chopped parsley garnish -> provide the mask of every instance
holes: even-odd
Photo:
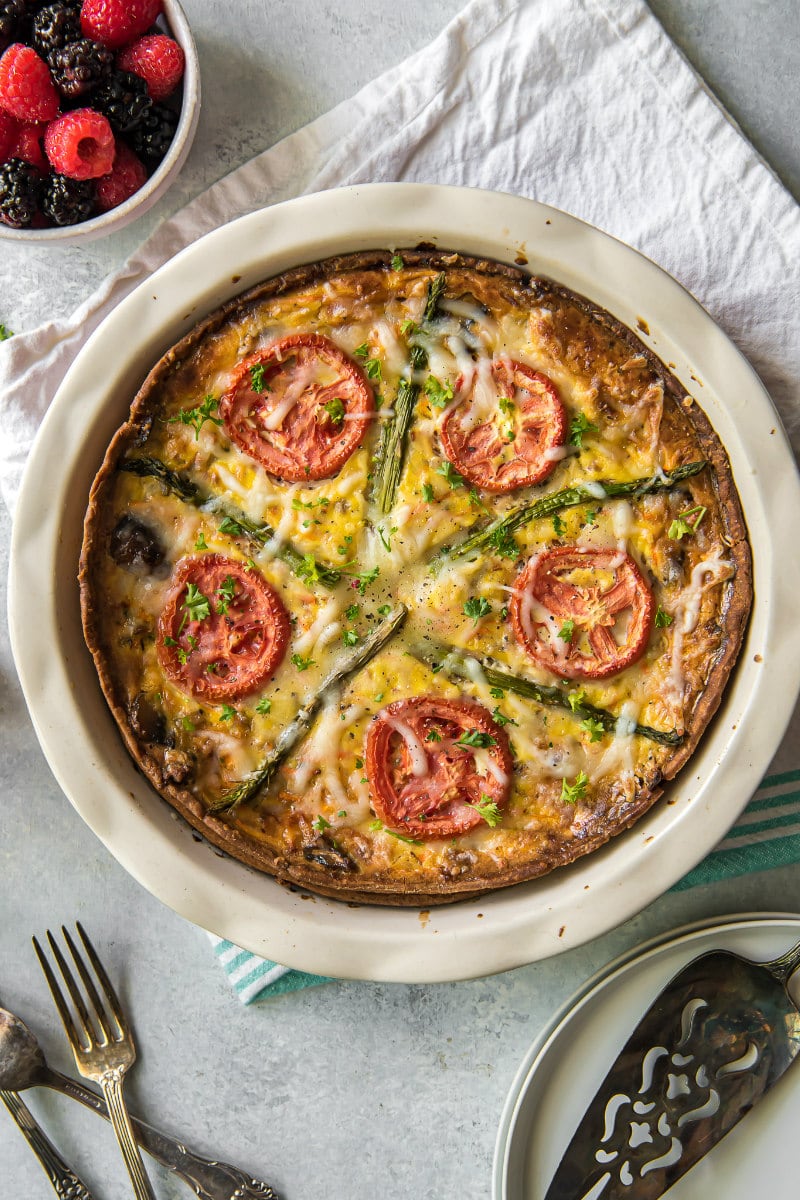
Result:
[[[471,504],[479,508],[484,512],[488,514],[489,510],[485,504],[483,503],[476,487],[472,487],[468,494],[468,498]]]
[[[357,603],[351,603],[345,611],[345,616],[347,620],[352,621],[356,620],[361,609]]]
[[[257,394],[273,390],[265,383],[264,376],[265,369],[263,364],[257,364],[250,367],[249,370],[251,377],[251,390]]]
[[[302,562],[297,569],[297,575],[307,583],[317,583],[321,577],[318,563],[312,553],[308,553],[303,556]]]
[[[668,613],[659,605],[657,608],[654,619],[654,623],[657,628],[664,628],[670,626],[673,622],[673,617]]]
[[[445,408],[454,395],[452,386],[447,382],[443,383],[433,375],[429,375],[424,385],[424,391],[431,405],[437,408]]]
[[[345,630],[342,634],[342,639],[345,646],[351,647],[357,645],[360,639],[357,632],[353,630]]]
[[[165,636],[163,643],[165,646],[175,648],[179,662],[183,665],[187,664],[189,654],[177,641],[170,636]]]
[[[386,833],[400,841],[410,845],[422,845],[423,843],[418,840],[389,829],[384,826],[383,822],[376,818],[370,822],[369,829],[374,832],[381,831]]]
[[[334,397],[322,405],[322,407],[329,417],[332,424],[336,427],[341,426],[344,420],[345,414],[345,407],[342,399],[338,397]]]
[[[266,715],[270,713],[271,709],[271,700],[265,697],[263,697],[256,706],[256,712],[262,715]]]
[[[426,742],[439,742],[443,739],[441,735],[436,729],[431,729],[426,736],[425,739]]]
[[[208,394],[200,405],[190,409],[181,409],[176,416],[168,419],[168,423],[181,423],[195,429],[195,440],[199,440],[200,430],[205,422],[210,421],[219,427],[224,423],[221,419],[212,415],[218,410],[219,402],[214,395]]]
[[[563,537],[566,530],[566,526],[559,514],[554,514],[552,518],[553,529],[557,537]]]
[[[419,327],[412,319],[408,318],[402,321],[401,326],[401,332],[405,337],[413,336],[419,331]]]
[[[391,545],[391,537],[398,531],[397,527],[390,527],[387,535],[382,526],[378,526],[377,531],[382,544],[387,553],[391,554],[392,550]]]
[[[508,397],[502,396],[498,398],[498,404],[501,411],[507,416],[511,416],[516,410],[516,406],[512,400]]]
[[[232,536],[240,536],[244,533],[242,527],[237,521],[230,517],[226,516],[221,520],[219,528],[221,533],[228,534]]]
[[[388,615],[391,611],[391,606],[388,604],[384,604],[379,606],[377,610],[379,616],[384,617]]]
[[[500,823],[502,816],[497,804],[486,794],[482,792],[479,802],[472,804],[467,803],[467,807],[472,807],[487,824],[491,827],[495,827]]]
[[[314,829],[321,832],[330,827],[330,822],[327,821],[325,817],[319,814],[312,823]]]
[[[568,643],[573,641],[575,630],[575,620],[569,619],[564,621],[558,634],[559,638]]]
[[[505,699],[505,693],[503,689],[498,687],[490,687],[490,694],[493,698],[498,699]]]
[[[491,605],[484,597],[472,597],[463,604],[463,611],[466,616],[472,619],[476,626],[478,621],[492,612]]]
[[[12,331],[7,328],[4,324],[0,322],[0,341],[4,341],[9,339],[14,336]]]
[[[222,721],[228,721],[236,716],[236,709],[228,704],[223,704],[220,719]]]
[[[356,356],[362,360],[365,371],[369,379],[379,381],[382,379],[382,368],[381,361],[377,358],[370,357],[370,352],[368,343],[364,342],[354,350]]]
[[[337,812],[337,817],[342,818],[346,818],[347,814],[346,810],[342,809]]]
[[[316,663],[309,657],[305,657],[298,653],[294,653],[291,657],[291,661],[298,671],[304,671]]]
[[[188,717],[185,716],[181,718],[181,722],[183,729],[187,732],[193,732],[196,727]]]
[[[217,613],[221,615],[227,615],[229,606],[235,595],[235,582],[232,576],[227,576],[216,593],[218,597],[216,608]]]
[[[452,489],[454,489],[462,485],[464,481],[462,476],[455,469],[450,461],[446,459],[436,468],[436,473],[440,475],[445,479]]]
[[[312,510],[317,507],[330,505],[330,499],[327,497],[322,497],[318,500],[305,502],[296,497],[292,498],[292,508],[297,511],[302,510]]]
[[[357,769],[363,769],[364,765],[363,759],[358,756],[355,760],[355,765]]]
[[[570,434],[569,439],[570,443],[579,449],[583,449],[583,436],[588,433],[599,433],[599,427],[588,420],[586,416],[583,412],[579,412],[572,420],[570,426]]]
[[[581,722],[581,728],[585,730],[590,736],[590,741],[593,743],[602,740],[605,730],[602,722],[595,718],[589,717]]]
[[[434,501],[434,493],[432,485],[426,483],[422,485],[422,495],[424,500],[429,503]]]
[[[590,525],[596,524],[597,518],[597,509],[590,509],[586,511],[586,523]]]
[[[507,725],[512,725],[517,726],[518,722],[502,713],[497,705],[492,712],[492,716],[495,721],[501,728]],[[493,693],[496,689],[492,689]]]
[[[575,712],[584,705],[586,698],[586,692],[582,689],[577,689],[579,690],[568,692],[567,699],[572,711]]]
[[[210,614],[210,603],[206,596],[202,594],[194,583],[186,583],[186,596],[181,607],[185,609],[187,618],[194,621],[201,621],[207,619]]]
[[[465,730],[457,740],[456,745],[472,747],[473,748],[487,748],[496,744],[496,740],[488,734],[479,730],[474,729],[472,730]]]
[[[402,258],[399,254],[395,253],[391,260],[391,268],[393,271],[397,271],[401,270],[404,266],[404,262]]]
[[[668,532],[669,539],[680,540],[685,536],[695,534],[707,511],[707,507],[698,505],[679,514],[677,518],[671,522]]]
[[[588,781],[588,777],[581,769],[576,778],[574,784],[570,785],[565,778],[562,778],[561,799],[563,803],[574,804],[585,797]]]
[[[353,585],[362,597],[365,596],[366,588],[376,580],[380,572],[379,567],[376,567],[358,574],[353,582]]]
[[[198,536],[195,543],[194,549],[198,551],[209,549],[205,540],[204,533],[201,531]]]
[[[500,526],[492,532],[489,540],[493,550],[500,557],[516,560],[520,555],[520,548],[511,531],[504,527]]]

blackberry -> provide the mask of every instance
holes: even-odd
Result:
[[[32,44],[41,57],[47,59],[51,53],[82,37],[79,14],[77,10],[68,7],[61,3],[52,3],[40,10],[33,19],[32,32]]]
[[[32,165],[19,158],[11,158],[0,166],[0,220],[11,227],[18,228],[28,227],[38,212],[41,189],[39,173]]]
[[[105,47],[88,39],[79,39],[53,51],[48,58],[54,83],[58,89],[64,96],[74,99],[94,90],[110,77],[113,69],[114,57],[113,52]]]
[[[0,54],[4,51],[10,44],[19,38],[22,25],[26,12],[24,0],[1,0],[0,5]]]
[[[178,123],[179,117],[175,111],[162,104],[152,104],[151,108],[137,128],[128,135],[128,140],[131,147],[139,156],[149,162],[151,166],[164,158],[173,140]]]
[[[59,226],[72,225],[88,219],[94,212],[95,207],[93,182],[89,180],[82,181],[69,178],[55,172],[45,180],[42,201],[42,211],[51,222]]]
[[[93,96],[92,107],[106,116],[115,132],[122,134],[128,134],[137,129],[148,115],[152,106],[145,81],[139,76],[129,72],[117,71],[98,87]]]

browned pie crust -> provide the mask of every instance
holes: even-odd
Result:
[[[163,761],[137,733],[132,722],[129,697],[116,672],[108,629],[103,580],[114,488],[121,458],[145,446],[157,420],[161,389],[181,371],[190,373],[197,354],[270,300],[340,276],[362,277],[367,288],[373,272],[388,270],[391,254],[371,251],[300,266],[239,295],[203,320],[155,364],[134,400],[129,417],[115,435],[91,489],[79,575],[85,638],[94,658],[102,689],[130,754],[156,790],[206,839],[241,861],[284,882],[346,901],[426,907],[480,894],[539,876],[599,848],[611,837],[631,826],[662,795],[663,787],[689,759],[717,709],[743,640],[752,597],[751,559],[744,518],[726,452],[702,409],[651,350],[629,329],[604,310],[550,280],[531,277],[518,268],[447,252],[426,250],[402,252],[406,268],[474,272],[491,279],[499,297],[529,305],[561,302],[586,319],[585,328],[570,345],[570,352],[592,358],[606,333],[645,361],[647,368],[665,389],[664,420],[679,444],[693,442],[684,458],[691,461],[698,448],[711,467],[688,482],[693,503],[707,504],[720,524],[734,575],[722,585],[723,598],[714,617],[721,630],[701,691],[685,718],[685,739],[647,775],[638,776],[634,796],[603,798],[588,831],[543,833],[534,853],[511,859],[505,867],[483,875],[460,863],[455,847],[450,875],[414,877],[406,862],[399,873],[333,869],[314,858],[295,851],[283,853],[220,816],[211,815],[198,795],[168,778]],[[551,480],[533,491],[546,493],[561,486]],[[689,437],[675,422],[688,417]]]

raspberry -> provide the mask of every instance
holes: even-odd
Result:
[[[185,57],[182,48],[170,37],[160,34],[146,36],[126,47],[118,54],[117,65],[121,70],[137,74],[145,80],[151,100],[161,101],[170,95],[176,88],[184,73]]]
[[[44,124],[24,126],[20,128],[12,151],[13,157],[26,161],[35,167],[43,173],[48,173],[50,168],[43,150],[43,139],[46,127]]]
[[[48,58],[54,82],[61,93],[70,98],[76,98],[93,90],[111,75],[113,64],[113,54],[108,48],[83,38],[79,39],[53,51]]]
[[[11,156],[10,153],[16,139],[19,127],[17,122],[11,115],[0,109],[0,162],[4,161]]]
[[[18,159],[12,158],[0,167],[0,221],[14,228],[24,228],[30,226],[38,212],[40,193],[39,173],[29,164]]]
[[[99,42],[113,49],[117,49],[139,37],[151,26],[163,8],[162,0],[83,0],[81,11],[81,25],[85,37]]]
[[[60,226],[76,224],[89,218],[94,212],[94,186],[92,182],[72,179],[60,174],[53,174],[47,178],[43,186],[42,209],[45,215],[53,223]]]
[[[73,9],[66,6],[62,3],[51,3],[37,12],[33,20],[32,41],[34,47],[43,58],[47,58],[50,53],[81,37],[79,14]]]
[[[116,207],[128,199],[143,185],[147,178],[147,171],[144,165],[134,153],[123,142],[118,142],[113,168],[110,173],[98,179],[96,183],[96,193],[97,207],[104,212]]]
[[[0,59],[0,106],[23,122],[51,121],[58,113],[59,99],[46,64],[31,47],[16,43],[6,50]]]
[[[92,179],[108,173],[112,168],[115,148],[114,137],[110,124],[104,116],[89,108],[81,108],[65,114],[49,124],[45,133],[44,145],[47,156],[55,171],[72,179],[83,180]]]

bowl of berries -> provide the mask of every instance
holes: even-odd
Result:
[[[88,241],[121,228],[150,208],[174,180],[190,149],[199,116],[200,88],[196,46],[178,0],[0,0],[0,239],[37,243]]]

